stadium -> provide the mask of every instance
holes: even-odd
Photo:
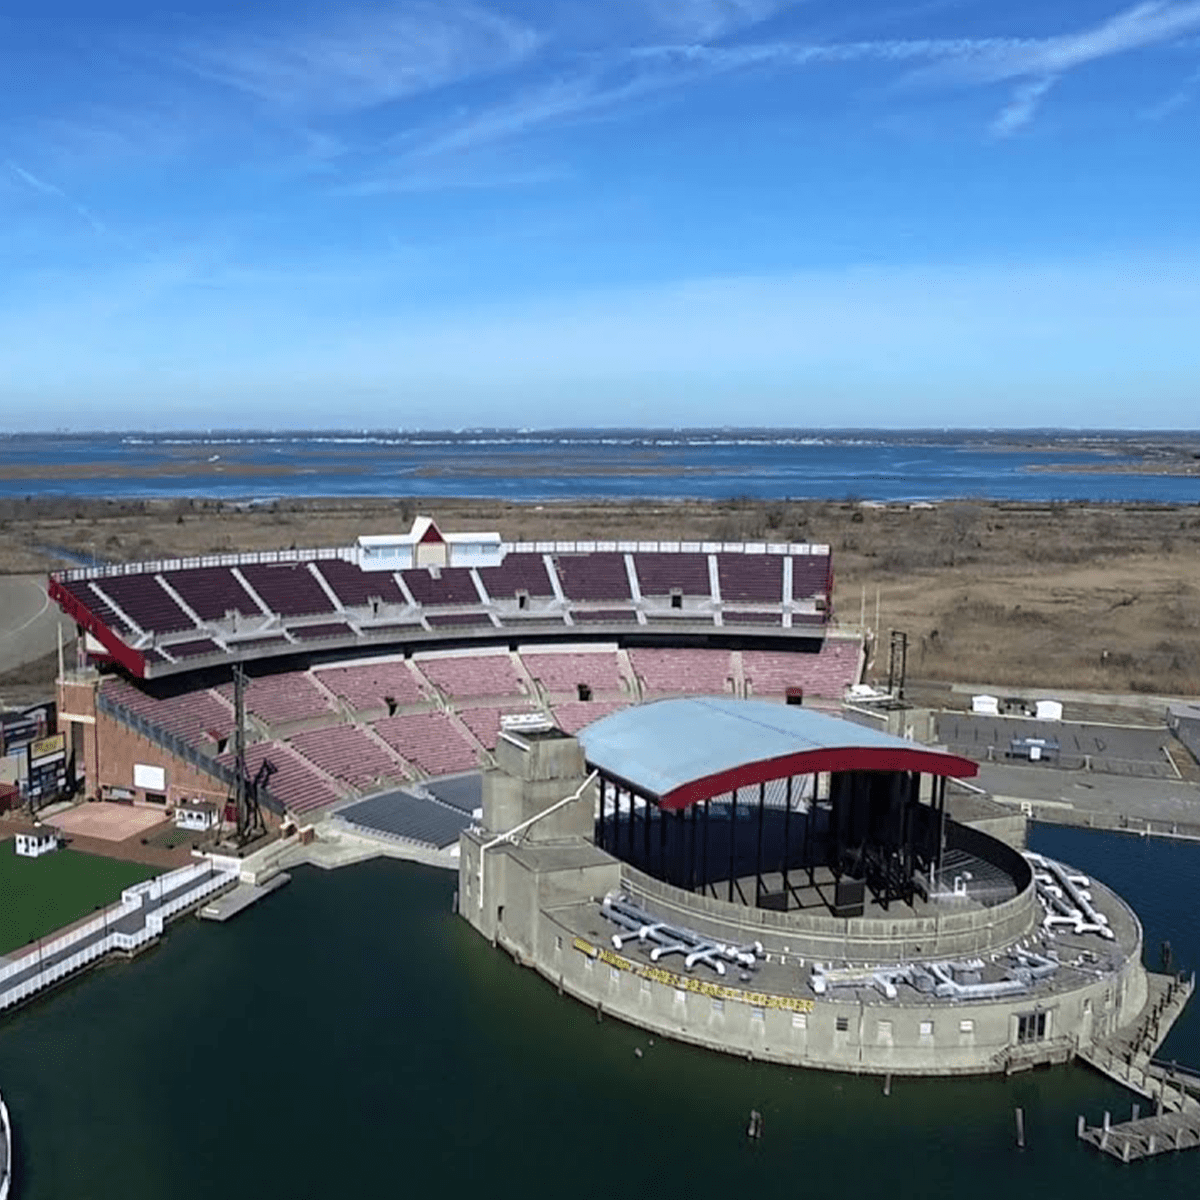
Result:
[[[217,814],[213,841],[251,855],[263,845],[334,827],[459,860],[459,913],[483,935],[584,1004],[663,1035],[748,1057],[841,1070],[922,1074],[985,1073],[1069,1060],[1126,1035],[1140,1047],[1161,1042],[1184,999],[1177,981],[1145,972],[1139,920],[1114,893],[1060,864],[1026,855],[978,823],[948,815],[948,792],[976,774],[974,761],[888,732],[895,721],[845,717],[844,702],[863,676],[863,633],[840,631],[834,619],[832,553],[825,545],[674,542],[504,542],[498,533],[445,533],[421,517],[407,534],[360,537],[352,547],[152,562],[64,572],[51,577],[50,595],[80,628],[81,663],[60,680],[59,712],[83,795],[131,806]],[[1155,1005],[1154,1031],[1137,1023]]]

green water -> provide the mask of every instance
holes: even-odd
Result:
[[[896,1081],[885,1098],[879,1081],[751,1064],[656,1040],[576,1005],[476,937],[449,912],[454,878],[428,869],[383,860],[332,873],[301,870],[289,887],[225,926],[185,920],[149,955],[89,975],[0,1024],[0,1084],[17,1125],[18,1200],[390,1196],[420,1188],[456,1196],[483,1185],[491,1196],[600,1193],[636,1198],[678,1190],[713,1196],[847,1187],[888,1197],[929,1197],[967,1188],[973,1198],[1041,1196],[1135,1197],[1157,1188],[1177,1196],[1200,1194],[1200,1151],[1124,1168],[1076,1142],[1075,1114],[1128,1113],[1130,1096],[1084,1068],[1055,1069],[1004,1080]],[[1033,845],[1094,872],[1132,900],[1144,919],[1153,966],[1163,937],[1188,966],[1200,960],[1195,908],[1200,849],[1075,831],[1038,830]],[[1171,1035],[1167,1055],[1200,1066],[1200,1020],[1193,1009]],[[765,1139],[750,1146],[742,1134],[752,1106],[765,1114]],[[1028,1149],[1015,1149],[1013,1108],[1026,1110]]]

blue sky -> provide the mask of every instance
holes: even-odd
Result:
[[[333,5],[212,0],[9,0],[0,14],[0,418],[3,428],[436,427],[473,425],[1190,426],[1200,408],[1200,2],[892,0],[401,0]]]

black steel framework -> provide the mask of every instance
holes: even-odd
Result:
[[[926,895],[940,874],[945,838],[945,776],[923,776],[915,772],[847,771],[820,777],[790,777],[777,781],[784,795],[769,803],[767,783],[758,783],[679,809],[662,811],[655,797],[627,781],[601,773],[603,803],[595,831],[596,844],[651,875],[688,890],[757,907],[784,910],[799,905],[798,891],[825,883],[829,907],[839,916],[862,915],[867,891],[884,910],[896,900],[911,904],[917,895]]]

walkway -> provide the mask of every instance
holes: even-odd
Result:
[[[124,890],[121,904],[53,939],[40,941],[35,950],[0,967],[0,1011],[16,1004],[113,951],[132,953],[161,935],[167,919],[237,881],[237,873],[230,868],[203,861]]]

